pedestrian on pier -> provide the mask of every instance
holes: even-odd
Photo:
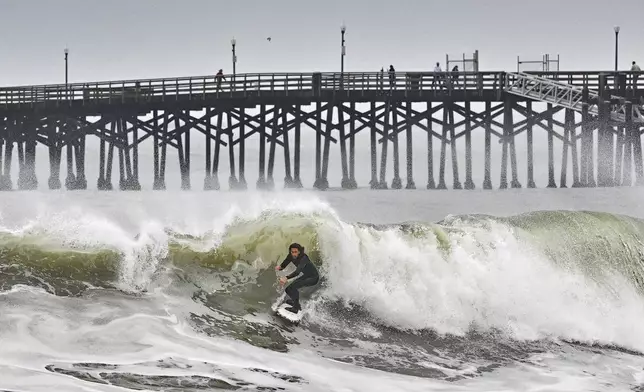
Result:
[[[459,72],[459,70],[458,65],[455,65],[452,70],[452,76],[453,84],[456,85],[458,84]]]
[[[640,67],[636,63],[634,60],[632,63],[631,72],[633,72],[632,78],[633,82],[633,89],[636,90],[637,88],[637,84],[639,76],[639,74],[641,71]]]
[[[393,66],[394,65],[390,65],[389,70],[388,69],[390,87],[392,90],[395,85],[396,80],[395,77],[395,70]]]
[[[432,83],[432,87],[434,87],[437,83],[442,89],[441,81],[442,71],[439,62],[437,62],[433,72],[434,72],[434,74]]]
[[[215,77],[217,85],[217,91],[218,93],[221,88],[221,82],[226,79],[223,73],[223,69],[220,69],[216,75]]]
[[[381,67],[380,73],[378,77],[378,84],[380,92],[382,93],[384,89],[384,67]]]
[[[135,98],[138,102],[140,96],[141,90],[141,86],[139,81],[135,82]]]
[[[89,100],[90,98],[90,89],[89,84],[85,83],[83,87],[83,99],[85,100]]]

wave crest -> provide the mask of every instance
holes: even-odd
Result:
[[[446,334],[464,334],[473,327],[502,330],[516,337],[535,339],[546,336],[591,341],[613,342],[644,349],[644,334],[633,327],[644,319],[644,304],[640,294],[644,273],[642,266],[642,245],[644,222],[633,218],[603,213],[579,212],[536,212],[505,218],[480,215],[450,216],[438,223],[409,223],[394,225],[371,225],[342,222],[333,211],[318,204],[302,202],[299,207],[278,208],[274,206],[256,207],[250,212],[235,208],[209,230],[190,232],[151,220],[138,225],[138,236],[133,236],[114,222],[99,217],[73,216],[58,226],[46,220],[0,234],[0,255],[4,289],[19,283],[42,286],[55,293],[77,294],[89,286],[113,287],[133,291],[146,290],[164,267],[183,271],[185,278],[207,292],[220,290],[211,282],[225,275],[227,280],[239,265],[254,273],[240,281],[244,300],[255,301],[271,292],[255,286],[269,286],[274,278],[268,269],[284,257],[288,244],[294,241],[302,243],[313,260],[321,265],[326,286],[312,302],[311,322],[323,320],[329,300],[360,307],[377,322],[403,330],[431,329]]]

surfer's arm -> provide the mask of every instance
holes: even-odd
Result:
[[[288,279],[290,279],[300,274],[306,265],[306,264],[310,262],[308,256],[304,255],[304,257],[302,257],[300,262],[295,271],[285,277]]]
[[[288,265],[291,261],[291,257],[289,256],[287,256],[284,260],[279,266],[279,270],[282,270],[288,266]]]

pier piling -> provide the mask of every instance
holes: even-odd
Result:
[[[284,159],[284,187],[298,189],[308,180],[302,176],[304,166],[314,168],[313,189],[324,190],[338,186],[344,189],[357,189],[358,172],[368,166],[370,189],[416,189],[414,178],[414,143],[421,143],[417,132],[426,132],[427,189],[449,189],[446,180],[447,158],[451,159],[451,189],[476,189],[475,172],[483,175],[482,189],[493,189],[492,172],[500,169],[499,188],[521,188],[518,164],[526,164],[526,187],[535,189],[535,145],[547,144],[547,187],[555,189],[555,160],[560,163],[559,187],[579,187],[644,185],[641,138],[644,85],[626,89],[621,75],[608,72],[551,72],[543,77],[505,72],[463,72],[462,83],[437,83],[433,73],[396,73],[387,89],[383,89],[379,73],[356,73],[271,74],[237,75],[235,87],[227,80],[218,84],[214,77],[73,84],[56,93],[60,86],[17,87],[0,89],[0,190],[27,190],[37,189],[36,168],[38,145],[48,149],[49,167],[48,189],[61,189],[61,162],[64,154],[64,189],[77,190],[88,189],[85,168],[88,159],[98,159],[97,190],[113,190],[112,172],[118,159],[118,190],[141,190],[140,175],[141,148],[152,150],[152,190],[166,190],[167,148],[177,149],[180,189],[191,190],[191,154],[194,132],[203,133],[205,154],[203,189],[220,190],[219,165],[228,173],[227,189],[247,189],[247,181],[256,179],[256,188],[264,190],[275,189],[275,161]],[[563,92],[568,85],[579,100],[572,103],[529,94],[554,80]],[[359,162],[360,133],[368,132],[369,162]],[[99,137],[97,157],[85,156],[88,139]],[[315,140],[315,154],[311,157],[301,151],[306,140]],[[526,151],[517,151],[516,138],[526,132]],[[257,171],[246,172],[248,156],[258,161]],[[340,172],[329,173],[330,159],[339,159]],[[13,157],[17,157],[17,179],[12,178]],[[464,151],[464,174],[459,166],[460,150]],[[435,142],[441,144],[437,163],[434,157]],[[475,136],[482,135],[483,146],[476,147]],[[404,184],[400,169],[404,153]],[[220,162],[221,148],[229,158]],[[479,163],[474,150],[484,152]],[[521,90],[525,83],[533,83],[530,89]],[[255,159],[249,152],[250,145],[257,154]],[[595,157],[595,130],[597,130],[597,153]],[[561,145],[561,156],[554,155]],[[434,164],[439,165],[436,179]],[[613,89],[607,87],[617,80]]]

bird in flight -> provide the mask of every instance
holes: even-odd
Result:
[[[270,42],[271,42],[272,38],[271,37],[267,37],[267,41]]]

